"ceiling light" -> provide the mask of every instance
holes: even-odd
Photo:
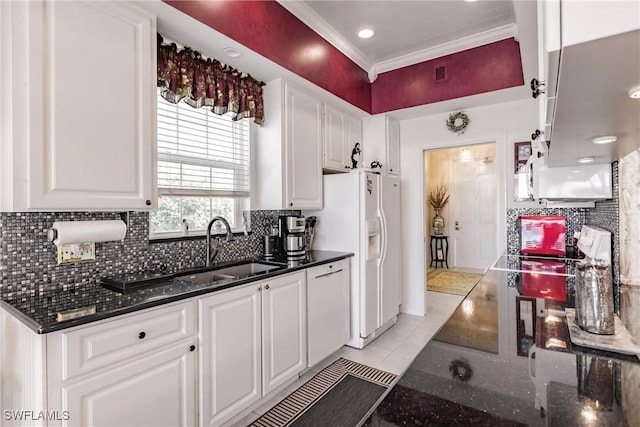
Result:
[[[232,58],[236,58],[242,56],[242,52],[239,50],[235,48],[231,47],[227,47],[223,49],[222,48],[222,53],[227,56]]]
[[[375,33],[373,29],[369,28],[363,28],[358,31],[358,37],[365,39],[371,38]]]
[[[594,161],[594,158],[592,157],[582,157],[577,159],[577,161],[580,163],[590,163]]]
[[[636,86],[629,91],[628,96],[631,98],[636,99],[640,99],[640,86]]]
[[[595,138],[593,140],[593,143],[598,144],[607,144],[612,143],[617,141],[617,137],[615,136],[605,136],[601,137]]]
[[[461,162],[468,162],[471,160],[472,156],[472,152],[468,149],[465,148],[459,153],[459,157]]]

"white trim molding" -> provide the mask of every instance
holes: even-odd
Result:
[[[517,37],[517,28],[516,24],[508,24],[499,27],[432,47],[423,49],[388,60],[379,62],[375,64],[375,68],[378,74],[430,60],[491,43],[507,39],[513,37]]]
[[[311,8],[302,1],[290,0],[275,0],[282,6],[355,63],[368,73],[370,82],[375,81],[379,74],[473,48],[513,37],[518,39],[518,29],[515,23],[504,25],[456,40],[420,50],[383,61],[375,63],[360,50],[350,43],[325,20]]]

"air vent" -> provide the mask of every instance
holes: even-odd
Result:
[[[435,80],[437,81],[446,79],[446,70],[445,66],[435,67]]]

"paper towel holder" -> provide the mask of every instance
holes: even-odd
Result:
[[[53,228],[49,228],[47,231],[47,240],[51,242],[52,242],[57,239],[58,235],[58,234],[57,230]],[[119,212],[120,218],[124,223],[127,231],[128,233],[129,217],[129,211],[125,211],[127,212]]]

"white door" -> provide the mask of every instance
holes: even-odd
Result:
[[[70,419],[64,424],[72,426],[192,426],[196,424],[196,352],[189,349],[191,343],[187,342],[157,351],[151,355],[130,363],[125,363],[96,375],[88,375],[79,380],[69,380],[64,383],[62,392],[63,404],[69,412]]]
[[[321,138],[322,116],[321,103],[319,99],[309,94],[286,85],[285,90],[285,179],[285,207],[299,209],[315,209],[322,208],[322,142]]]
[[[200,349],[199,353],[200,401],[200,425],[218,425],[229,419],[248,406],[261,398],[261,311],[260,284],[256,283],[241,288],[214,294],[199,300],[199,313]]]
[[[450,250],[450,260],[449,264],[459,268],[483,269],[489,266],[495,258],[497,249],[496,224],[497,200],[496,187],[495,162],[484,162],[475,160],[468,162],[462,162],[455,160],[453,164],[453,170],[451,192],[452,202],[449,228],[452,238]]]
[[[382,233],[383,238],[382,251],[380,259],[381,317],[380,323],[383,324],[395,317],[399,313],[401,282],[401,229],[400,224],[401,220],[400,203],[400,178],[392,176],[382,176],[381,181],[381,215],[383,228]]]
[[[364,236],[361,251],[364,257],[361,264],[360,285],[360,336],[364,338],[368,336],[380,326],[380,315],[379,259],[381,252],[381,219],[379,215],[379,199],[380,175],[368,173],[362,173],[361,178],[361,205],[363,221],[361,225],[364,230],[360,235]]]
[[[306,368],[307,363],[306,344],[306,279],[304,271],[269,280],[263,283],[262,288],[263,356],[263,395],[267,394]]]
[[[122,2],[28,2],[28,53],[26,75],[15,76],[15,87],[27,88],[28,130],[25,135],[28,159],[25,166],[29,174],[26,209],[79,210],[149,209],[155,207],[155,116],[156,34],[155,17],[133,6]],[[102,93],[106,87],[115,88],[111,93]]]

